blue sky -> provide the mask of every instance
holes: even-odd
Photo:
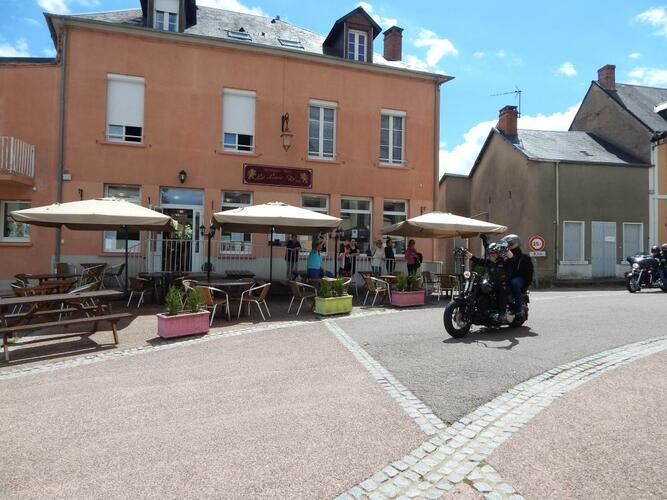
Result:
[[[448,0],[408,2],[396,0],[360,2],[383,28],[396,24],[404,29],[404,59],[419,67],[452,75],[456,78],[442,87],[441,171],[467,174],[502,105],[518,103],[514,94],[495,96],[491,95],[522,89],[522,116],[518,127],[551,130],[566,130],[591,81],[597,78],[597,69],[605,64],[616,64],[617,81],[667,88],[667,3],[641,0],[562,0],[555,2],[520,0],[505,2],[486,0],[455,2]],[[53,54],[53,46],[41,12],[76,13],[140,7],[140,0],[0,0],[0,56],[48,56]],[[258,14],[279,15],[288,22],[326,35],[334,21],[360,4],[356,1],[344,2],[280,0],[198,0],[198,4]]]

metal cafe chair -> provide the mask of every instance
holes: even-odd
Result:
[[[373,307],[378,296],[380,295],[384,296],[385,295],[389,296],[390,290],[389,283],[383,280],[370,276],[366,276],[364,279],[366,283],[367,289],[366,295],[364,299],[364,306],[368,298],[369,294],[374,293],[373,301],[372,302],[371,307]]]
[[[298,316],[303,303],[307,299],[314,299],[317,295],[317,289],[313,286],[308,284],[290,280],[288,283],[291,294],[292,292],[292,297],[287,312],[289,313],[293,304],[296,299],[300,301],[296,314]]]
[[[272,283],[266,283],[266,284],[254,287],[242,292],[237,316],[237,320],[240,316],[241,310],[245,302],[247,305],[248,316],[250,313],[250,304],[255,303],[260,312],[263,320],[266,320],[264,313],[260,305],[263,304],[269,317],[272,317],[265,299]]]
[[[228,320],[231,320],[228,293],[213,287],[203,286],[198,285],[195,288],[201,292],[204,303],[204,305],[207,309],[211,310],[209,327],[212,325],[215,313],[218,306],[225,306]],[[214,292],[224,295],[221,297],[215,297]]]

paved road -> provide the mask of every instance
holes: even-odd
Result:
[[[422,308],[370,321],[362,319],[339,320],[340,326],[381,364],[445,421],[452,422],[517,384],[561,364],[614,347],[665,334],[667,322],[667,295],[657,290],[632,294],[623,291],[589,291],[551,292],[533,292],[529,321],[521,328],[491,333],[482,332],[478,327],[462,340],[452,339],[446,334],[442,325],[442,307]]]

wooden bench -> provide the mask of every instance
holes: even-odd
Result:
[[[22,332],[29,332],[41,329],[56,327],[86,324],[93,323],[93,327],[92,331],[79,333],[61,332],[50,333],[44,337],[21,342],[21,345],[49,341],[53,339],[52,335],[57,335],[63,338],[78,337],[95,333],[99,322],[108,322],[111,324],[114,340],[114,344],[118,346],[117,323],[122,319],[132,317],[130,313],[115,313],[81,318],[65,319],[58,321],[45,322],[2,327],[0,327],[0,332],[3,336],[3,346],[5,361],[10,362],[8,339]]]

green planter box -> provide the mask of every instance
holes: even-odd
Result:
[[[345,295],[340,297],[333,297],[327,298],[315,297],[315,313],[322,315],[347,314],[352,311],[352,295]]]

